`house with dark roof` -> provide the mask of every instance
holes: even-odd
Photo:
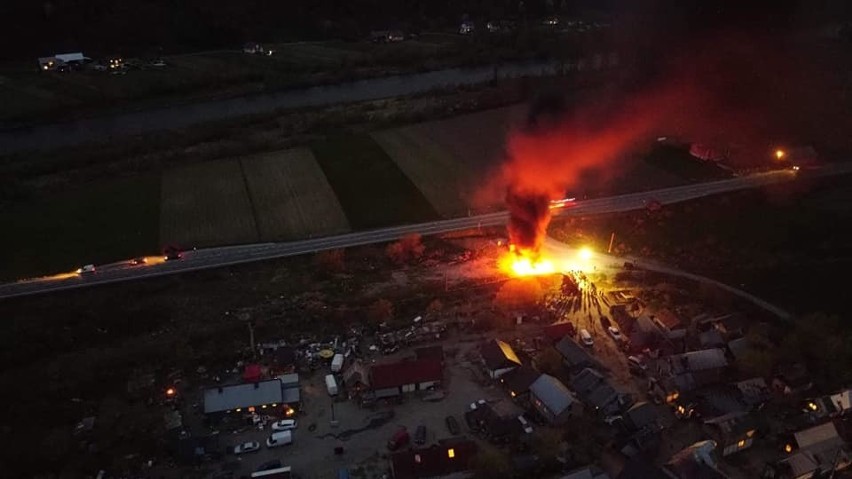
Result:
[[[501,384],[507,391],[513,400],[517,402],[521,401],[526,401],[529,397],[529,389],[533,382],[541,376],[539,372],[528,365],[524,365],[514,369],[501,376],[499,380]]]
[[[627,405],[630,401],[629,395],[621,393],[613,386],[611,382],[596,370],[590,368],[586,368],[571,379],[571,388],[584,403],[588,407],[595,411],[602,416],[608,416],[617,412]]]
[[[696,443],[676,453],[663,467],[663,471],[672,479],[726,479],[728,476],[718,469],[716,462],[712,455],[717,447],[716,443],[711,440],[704,440]]]
[[[520,366],[521,362],[516,353],[509,344],[500,340],[492,340],[485,343],[480,346],[480,354],[486,371],[491,379],[497,379],[504,374]]]
[[[275,379],[253,383],[247,383],[214,387],[205,389],[203,393],[203,411],[210,417],[217,418],[230,413],[258,412],[269,407],[275,407],[283,403],[284,396],[281,381]]]
[[[640,430],[647,427],[658,428],[659,424],[659,413],[656,406],[650,402],[642,401],[635,404],[624,412],[623,417],[626,427],[632,430]]]
[[[555,349],[559,352],[563,359],[563,363],[570,372],[575,372],[587,367],[596,367],[599,363],[589,354],[587,350],[570,337],[566,336],[556,344]]]
[[[845,389],[835,393],[814,398],[807,401],[807,406],[805,410],[809,417],[815,422],[827,418],[837,417],[845,414],[852,409],[852,389]]]
[[[538,413],[548,421],[554,424],[563,424],[568,418],[581,414],[583,409],[581,403],[571,391],[555,377],[543,373],[530,387],[531,401],[534,408]]]
[[[527,441],[534,430],[533,426],[523,415],[524,411],[517,405],[507,400],[502,400],[495,403],[490,403],[479,406],[476,411],[470,411],[473,415],[472,420],[476,421],[477,427],[481,434],[490,442],[506,444]]]
[[[370,387],[376,399],[397,396],[403,393],[429,389],[440,385],[443,379],[443,369],[441,360],[431,359],[418,359],[385,364],[376,364],[371,366],[369,376]]]
[[[750,413],[746,412],[733,412],[717,417],[708,419],[703,422],[704,429],[708,436],[716,442],[722,456],[727,456],[741,451],[750,448],[756,438],[757,426],[756,421]]]
[[[768,401],[771,397],[771,391],[763,377],[755,377],[734,383],[734,385],[740,393],[743,403],[750,408],[754,408]]]
[[[797,395],[804,394],[814,386],[811,377],[804,364],[800,363],[792,363],[779,367],[777,373],[772,379],[772,388],[781,393],[787,395]]]
[[[852,465],[852,453],[846,441],[839,435],[834,422],[828,422],[794,433],[794,444],[788,444],[787,449],[791,454],[780,462],[781,469],[786,476],[793,479],[807,479],[815,477],[826,477],[825,473],[842,470]]]
[[[441,477],[469,471],[472,461],[478,450],[476,443],[465,439],[453,439],[451,440],[443,440],[429,447],[395,452],[390,456],[390,464],[391,474],[394,479],[424,479]]]
[[[664,398],[667,403],[671,403],[683,394],[710,385],[715,384],[723,379],[728,369],[728,362],[724,349],[714,348],[669,356],[652,361],[649,366],[648,371],[651,378],[651,392],[661,398]]]
[[[564,322],[551,324],[545,327],[543,333],[551,345],[556,343],[566,336],[575,336],[576,330],[573,323],[566,321]]]

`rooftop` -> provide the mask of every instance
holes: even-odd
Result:
[[[545,405],[550,412],[557,415],[569,408],[576,399],[571,391],[562,383],[554,377],[543,373],[530,387],[531,392]]]
[[[569,367],[586,366],[595,365],[596,361],[592,358],[586,350],[570,337],[567,336],[558,342],[555,347]]]
[[[402,385],[436,381],[441,381],[443,378],[443,370],[441,361],[434,359],[419,359],[386,364],[377,364],[370,367],[370,384],[373,389],[382,389],[402,386]]]
[[[395,479],[407,479],[437,477],[465,471],[469,469],[472,458],[476,455],[477,447],[474,442],[467,440],[457,440],[455,441],[444,441],[426,448],[407,450],[393,453],[390,459],[392,472]]]
[[[487,368],[493,370],[515,367],[522,365],[520,360],[510,345],[503,341],[499,340],[492,340],[483,344],[480,348],[480,353]]]
[[[530,366],[524,365],[509,372],[500,377],[500,382],[515,395],[524,393],[528,391],[531,385],[541,374]]]
[[[283,396],[281,382],[277,379],[273,379],[254,383],[247,383],[209,388],[204,390],[203,398],[204,402],[204,412],[208,414],[268,404],[282,404]]]

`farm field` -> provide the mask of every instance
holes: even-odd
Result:
[[[341,204],[353,229],[375,228],[399,224],[422,222],[438,219],[438,214],[420,191],[388,155],[368,134],[346,134],[313,143],[312,148],[318,162]]]
[[[9,280],[25,277],[71,271],[87,263],[98,263],[158,252],[159,193],[160,183],[156,175],[114,179],[89,184],[85,187],[35,201],[13,204],[0,209],[0,219],[4,232],[0,237],[0,277]]]
[[[396,163],[401,170],[416,186],[442,217],[449,218],[466,213],[468,202],[466,185],[470,184],[472,172],[462,163],[455,160],[452,155],[436,143],[418,133],[417,127],[407,127],[373,133],[372,137]]]
[[[254,242],[258,240],[258,230],[251,201],[247,191],[240,161],[231,159],[194,165],[175,169],[165,172],[162,179],[162,186],[160,242],[164,245],[176,245],[185,248]]]
[[[267,153],[240,159],[254,208],[260,241],[292,240],[317,235],[341,233],[349,231],[349,224],[339,202],[320,167],[309,149],[300,148]]]

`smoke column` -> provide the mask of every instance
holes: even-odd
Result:
[[[533,105],[525,126],[512,132],[508,139],[506,149],[507,157],[502,169],[502,182],[506,189],[506,202],[510,217],[508,227],[510,241],[520,253],[536,258],[550,221],[550,201],[563,198],[566,192],[579,186],[584,175],[592,171],[606,175],[616,168],[619,157],[640,139],[646,139],[662,114],[672,106],[679,104],[678,98],[684,93],[670,90],[663,94],[647,94],[619,104],[618,109],[584,108],[569,113],[563,100],[557,97],[544,97]]]

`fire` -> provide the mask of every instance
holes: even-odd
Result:
[[[530,250],[516,248],[515,245],[510,245],[509,251],[502,256],[499,261],[499,265],[501,270],[512,276],[521,277],[548,275],[556,272],[556,268],[554,264],[550,259],[542,257],[540,253],[536,253]]]

